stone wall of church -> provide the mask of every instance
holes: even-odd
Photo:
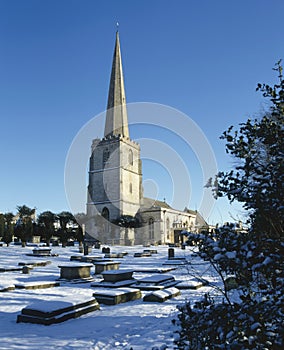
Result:
[[[120,145],[121,163],[120,183],[121,199],[121,211],[123,215],[128,215],[135,216],[140,207],[141,197],[140,197],[142,182],[142,176],[140,166],[140,148],[138,144],[128,139],[124,138]]]
[[[140,151],[140,146],[136,143],[127,138],[119,136],[111,136],[100,140],[94,140],[92,147],[92,155],[90,159],[89,182],[88,191],[87,214],[89,218],[92,218],[90,222],[86,227],[88,233],[105,242],[110,240],[134,242],[134,233],[130,234],[133,236],[124,239],[124,234],[117,232],[114,227],[101,223],[100,216],[107,212],[108,216],[110,222],[117,219],[122,215],[128,215],[135,216],[140,207],[142,181]]]
[[[173,243],[175,239],[174,235],[175,231],[188,230],[188,231],[197,232],[196,221],[196,214],[188,213],[172,209],[157,207],[155,208],[151,208],[145,209],[140,211],[140,215],[142,219],[142,228],[137,231],[137,235],[136,240],[142,242],[138,244],[144,244],[144,242],[152,244],[157,243],[167,244],[168,243]]]
[[[95,203],[99,203],[111,201],[116,201],[120,199],[120,192],[119,187],[117,183],[114,179],[119,179],[119,166],[120,162],[119,141],[115,138],[109,139],[103,139],[93,147],[92,151],[92,155],[90,159],[89,180],[89,189],[91,200]]]

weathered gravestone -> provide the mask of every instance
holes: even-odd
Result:
[[[92,264],[80,263],[70,263],[72,262],[57,266],[60,268],[60,280],[79,281],[88,281],[93,280],[90,275],[90,270],[93,265]]]

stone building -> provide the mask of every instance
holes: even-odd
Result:
[[[117,32],[111,72],[104,135],[103,139],[94,139],[92,143],[89,170],[89,178],[87,208],[86,234],[104,243],[128,245],[151,243],[177,243],[181,241],[180,231],[184,230],[197,231],[207,224],[198,212],[189,210],[181,211],[171,208],[167,203],[148,198],[144,198],[142,184],[142,168],[139,144],[130,139],[127,112],[119,37],[119,33]]]

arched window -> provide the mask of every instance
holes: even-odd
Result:
[[[130,183],[129,186],[129,192],[132,193],[132,183]]]
[[[133,165],[133,152],[130,148],[129,150],[128,161],[130,165]]]
[[[110,154],[110,153],[107,147],[103,152],[103,165],[104,167],[106,163],[109,158]]]
[[[109,232],[109,227],[110,229],[109,222],[109,212],[108,208],[104,207],[102,211],[102,217],[106,220],[103,220],[103,230],[105,233]]]
[[[151,218],[149,220],[149,239],[153,240],[154,238],[154,220],[155,219]]]
[[[109,221],[109,211],[107,207],[104,207],[102,211],[102,217],[103,217],[107,220]]]
[[[167,239],[170,239],[170,221],[168,217],[166,220],[166,229]]]

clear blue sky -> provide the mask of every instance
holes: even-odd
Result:
[[[236,125],[251,116],[257,115],[266,105],[255,89],[257,82],[273,83],[275,75],[272,70],[275,62],[284,57],[283,34],[283,22],[284,4],[282,0],[195,1],[189,0],[170,1],[164,0],[143,1],[51,0],[0,0],[0,107],[1,123],[0,150],[1,162],[0,185],[0,212],[16,211],[16,206],[24,204],[37,208],[39,212],[50,210],[57,212],[68,209],[64,188],[64,168],[66,156],[72,140],[83,125],[106,108],[108,87],[117,21],[119,26],[125,78],[127,102],[154,102],[171,106],[190,116],[202,129],[212,146],[220,169],[228,169],[234,162],[225,154],[224,144],[218,137],[231,124]],[[233,211],[221,201],[210,219],[212,223],[229,219],[228,211]],[[169,197],[166,190],[161,196]],[[144,174],[148,176],[146,164]]]

